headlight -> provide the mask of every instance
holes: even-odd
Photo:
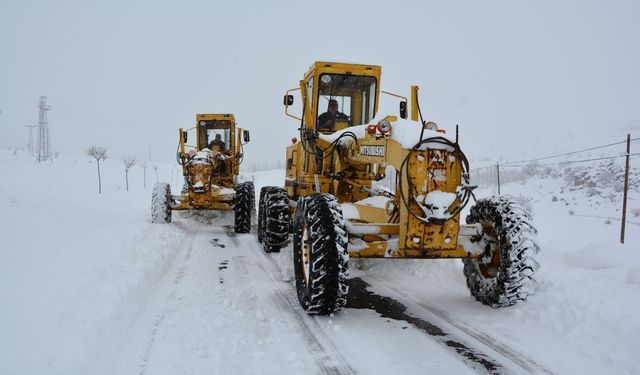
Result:
[[[377,126],[379,131],[383,134],[390,133],[391,131],[391,123],[387,120],[382,120],[378,122]]]

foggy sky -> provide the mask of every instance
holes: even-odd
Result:
[[[246,149],[248,165],[284,160],[284,147],[295,134],[298,122],[283,115],[282,94],[295,86],[315,60],[343,61],[382,65],[382,89],[408,95],[410,85],[419,84],[423,115],[451,131],[460,123],[461,145],[471,159],[489,161],[498,158],[509,160],[619,141],[624,134],[640,135],[640,1],[454,1],[450,2],[404,1],[282,1],[260,2],[232,1],[12,1],[0,1],[0,147],[24,148],[29,138],[25,124],[36,124],[38,98],[45,94],[52,109],[48,114],[53,150],[65,154],[80,154],[93,144],[108,148],[111,159],[133,154],[146,161],[150,147],[152,160],[171,162],[175,157],[178,127],[193,127],[196,113],[234,113],[240,126],[251,130],[252,142]],[[396,101],[384,99],[383,107],[396,110]],[[323,10],[312,7],[323,3]]]

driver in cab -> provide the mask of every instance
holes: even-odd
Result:
[[[215,139],[211,141],[209,145],[209,149],[215,151],[219,152],[223,152],[226,151],[226,146],[225,142],[221,139],[221,135],[216,133],[215,138]]]
[[[338,111],[338,102],[334,99],[330,99],[328,105],[328,111],[322,114],[318,117],[317,130],[324,132],[331,132],[335,130],[335,125],[336,121],[348,121],[348,116],[343,113]]]

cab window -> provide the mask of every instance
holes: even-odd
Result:
[[[199,149],[207,148],[214,151],[223,152],[228,151],[231,146],[232,139],[230,133],[231,123],[227,120],[204,120],[199,122],[200,135],[199,139],[200,139]]]
[[[349,126],[366,124],[373,118],[375,109],[376,81],[375,77],[337,74],[321,74],[318,81],[318,107],[316,124],[317,130],[331,132]]]

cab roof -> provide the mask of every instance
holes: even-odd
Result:
[[[319,72],[339,74],[368,75],[379,77],[382,69],[381,66],[373,65],[339,62],[332,62],[318,61],[311,65],[311,66],[305,75],[305,79],[315,72]]]
[[[233,114],[196,114],[196,122],[198,122],[202,120],[228,120],[232,122],[233,123],[235,123],[235,119]]]

